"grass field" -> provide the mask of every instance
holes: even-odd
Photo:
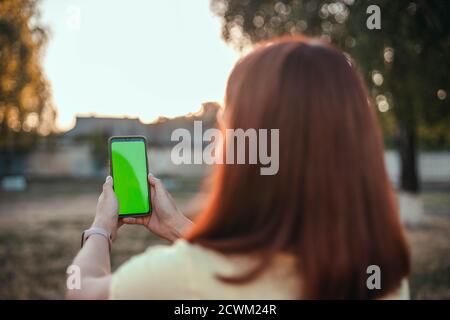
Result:
[[[64,297],[65,285],[65,270],[79,249],[81,231],[89,227],[93,217],[96,203],[100,188],[100,184],[74,184],[48,184],[32,185],[27,193],[1,193],[0,198],[0,299],[60,299]],[[422,225],[408,229],[408,236],[411,242],[413,258],[413,270],[410,282],[412,299],[450,299],[450,191],[445,192],[424,192],[423,197],[426,210],[426,217]],[[112,253],[112,265],[114,269],[133,255],[156,243],[166,243],[142,228],[134,226],[125,226],[120,231]],[[182,210],[189,210],[190,199],[194,196],[193,192],[174,192],[173,195]]]

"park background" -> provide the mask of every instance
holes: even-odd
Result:
[[[80,232],[90,226],[103,179],[107,173],[107,138],[111,135],[140,134],[147,136],[150,142],[149,157],[151,171],[162,179],[183,211],[193,219],[201,208],[205,195],[201,185],[212,169],[205,165],[174,165],[170,160],[170,133],[177,128],[192,130],[194,120],[202,120],[204,129],[215,126],[227,77],[234,63],[257,42],[284,34],[304,34],[317,36],[338,46],[355,61],[364,77],[378,114],[384,137],[386,166],[397,192],[412,251],[413,267],[410,283],[412,299],[450,299],[450,110],[449,106],[450,16],[449,2],[444,0],[419,1],[295,0],[276,1],[234,0],[168,1],[40,0],[0,0],[0,299],[59,299],[64,297],[66,268],[79,249]],[[125,225],[112,251],[113,269],[150,245],[164,242],[140,228]],[[370,15],[366,10],[373,3],[381,9],[380,29],[369,30],[366,23]]]

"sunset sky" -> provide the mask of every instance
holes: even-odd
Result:
[[[62,129],[73,127],[75,114],[140,117],[146,123],[160,116],[176,116],[199,110],[202,101],[222,101],[227,77],[239,55],[220,38],[220,20],[209,11],[209,0],[185,1],[181,0],[161,1],[135,0],[131,1],[119,0],[42,0],[42,22],[50,28],[51,35],[44,60],[45,71],[52,85],[54,101],[58,109],[57,126]]]

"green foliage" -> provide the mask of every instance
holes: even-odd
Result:
[[[448,148],[450,144],[450,110],[449,106],[450,80],[448,73],[450,57],[450,1],[428,0],[399,1],[377,0],[368,1],[356,0],[286,0],[282,1],[266,0],[211,0],[211,10],[222,18],[222,34],[224,39],[239,50],[244,50],[255,42],[286,34],[302,33],[313,36],[318,36],[333,43],[349,54],[360,68],[378,109],[391,116],[381,115],[382,125],[386,125],[386,118],[390,119],[390,129],[382,127],[385,134],[393,134],[386,137],[387,144],[393,144],[398,130],[392,130],[392,124],[414,134],[419,127],[418,136],[419,145],[429,148]],[[367,7],[373,3],[381,8],[381,30],[369,30],[365,24],[370,14],[366,13]]]
[[[39,0],[0,0],[0,148],[10,150],[27,149],[34,143],[37,134],[46,135],[52,132],[54,127],[55,111],[51,101],[50,87],[43,73],[41,62],[41,57],[47,38],[47,32],[39,23],[40,14],[38,8]]]

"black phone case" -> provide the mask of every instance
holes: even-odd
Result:
[[[146,171],[147,177],[149,173],[148,169],[148,165],[147,148],[148,144],[147,140],[145,136],[135,135],[137,136],[111,136],[108,140],[109,165],[110,169],[110,174],[114,179],[113,170],[113,165],[112,158],[111,145],[113,141],[138,141],[143,140],[146,148],[145,155]],[[150,187],[148,187],[149,210],[148,212],[140,213],[120,214],[118,218],[131,217],[136,217],[147,216],[152,213],[152,207],[150,191]]]

